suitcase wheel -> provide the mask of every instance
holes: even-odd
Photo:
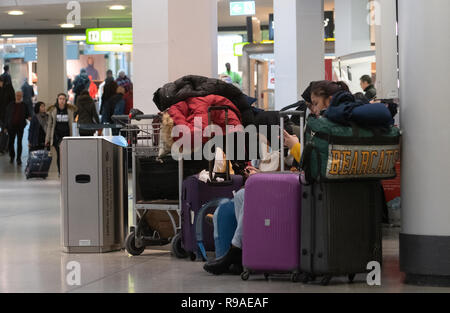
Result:
[[[308,283],[309,281],[313,281],[312,276],[310,274],[306,273],[303,273],[299,275],[298,280],[302,282],[304,284]]]
[[[250,276],[250,272],[247,270],[241,273],[241,279],[245,281],[247,281],[248,280]]]
[[[197,258],[196,254],[194,252],[190,252],[189,255],[191,261],[195,261]]]
[[[187,252],[183,249],[182,244],[181,232],[175,235],[175,236],[172,240],[171,248],[172,252],[172,254],[176,256],[178,258],[185,258],[188,256]]]
[[[299,281],[300,279],[300,273],[292,273],[291,276],[291,281],[295,283]]]
[[[145,249],[145,246],[141,247],[136,247],[135,234],[135,232],[133,231],[128,234],[125,241],[125,247],[128,253],[133,256],[137,256],[141,254],[142,254]]]
[[[357,274],[349,274],[348,277],[349,283],[353,283],[354,279],[356,275]]]
[[[323,286],[327,286],[330,282],[332,278],[332,276],[328,276],[330,275],[323,277],[321,281],[321,285]]]
[[[269,279],[269,273],[264,273],[264,277],[266,281]]]

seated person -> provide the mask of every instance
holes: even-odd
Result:
[[[243,188],[236,193],[234,197],[235,212],[237,223],[237,227],[234,234],[229,251],[221,258],[208,262],[204,265],[204,269],[208,272],[217,275],[229,272],[234,272],[238,274],[242,273],[242,243],[243,225],[244,203],[245,189]],[[296,135],[291,135],[284,130],[284,145],[288,147],[292,156],[299,162],[300,160],[300,145],[299,140]],[[260,170],[253,166],[248,166],[245,171],[245,175],[248,177],[260,172]]]

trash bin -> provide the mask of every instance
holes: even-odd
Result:
[[[121,135],[111,137],[65,137],[61,144],[61,202],[62,212],[61,217],[62,241],[65,253],[101,253],[121,249],[125,238],[128,204],[127,189],[128,181],[125,157],[127,142]]]

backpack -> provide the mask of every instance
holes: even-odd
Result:
[[[400,144],[401,132],[397,127],[391,126],[385,129],[381,128],[362,128],[353,123],[349,126],[335,123],[324,117],[317,118],[310,115],[307,121],[305,135],[305,145],[302,156],[301,167],[305,173],[305,177],[308,183],[319,182],[333,182],[355,180],[371,180],[390,179],[396,177],[395,164],[400,158]]]

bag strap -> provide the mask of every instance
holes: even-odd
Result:
[[[206,214],[206,212],[215,207],[216,208],[220,206],[222,204],[230,200],[231,199],[225,198],[219,198],[210,201],[202,206],[198,212],[197,215],[195,222],[196,238],[198,247],[204,259],[207,260],[206,250],[204,246],[203,239],[203,227],[204,221]]]

